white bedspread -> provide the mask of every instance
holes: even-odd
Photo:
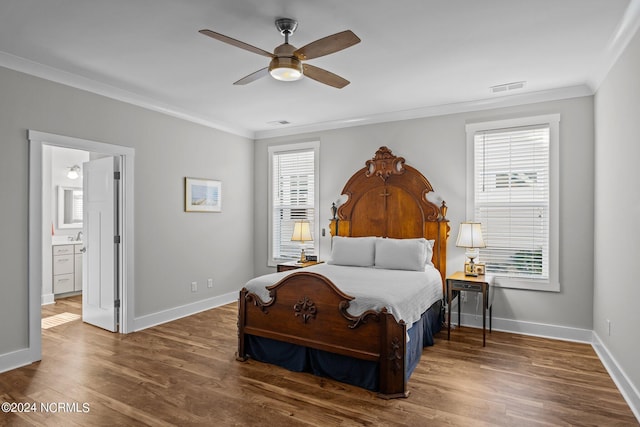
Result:
[[[370,309],[378,311],[385,307],[394,316],[397,321],[403,320],[409,327],[434,303],[443,298],[441,275],[433,266],[427,266],[425,272],[419,271],[390,270],[366,267],[357,267],[322,264],[318,264],[304,269],[325,276],[335,284],[341,291],[355,298],[350,304],[348,311],[352,316],[358,316]],[[270,300],[266,287],[274,284],[288,275],[301,270],[292,270],[283,272],[264,275],[250,280],[245,287],[266,302]]]

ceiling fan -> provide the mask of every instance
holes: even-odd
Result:
[[[297,21],[289,18],[280,18],[275,21],[276,28],[285,38],[285,42],[274,49],[273,54],[257,47],[207,29],[199,30],[200,33],[229,44],[272,59],[269,66],[250,74],[235,82],[234,85],[244,85],[252,82],[269,74],[275,79],[283,81],[294,81],[306,76],[321,83],[337,88],[342,88],[349,84],[349,81],[333,73],[318,67],[313,66],[302,62],[334,53],[352,46],[362,41],[351,31],[346,30],[317,40],[299,48],[289,44],[289,38],[295,31],[298,25]]]

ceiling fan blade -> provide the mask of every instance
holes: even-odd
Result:
[[[304,46],[294,51],[293,55],[302,60],[308,60],[334,53],[354,45],[361,41],[351,30],[346,30],[320,39],[319,39]]]
[[[303,74],[308,77],[321,83],[340,89],[344,87],[350,83],[349,81],[335,74],[321,68],[317,67],[307,64],[303,64]]]
[[[254,53],[271,58],[273,58],[276,56],[271,53],[259,48],[243,42],[221,34],[207,29],[203,29],[198,32],[202,34],[231,45]]]
[[[268,75],[269,75],[268,67],[259,70],[244,77],[237,81],[232,84],[236,85],[245,85]]]

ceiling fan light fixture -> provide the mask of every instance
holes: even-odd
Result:
[[[302,65],[300,61],[293,57],[276,57],[270,62],[269,71],[270,75],[274,78],[281,81],[295,81],[301,79],[303,76]]]

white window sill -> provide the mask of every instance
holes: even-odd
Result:
[[[519,278],[513,278],[493,275],[492,286],[496,287],[512,289],[519,289],[537,291],[560,292],[560,283],[557,281],[530,280]],[[491,275],[491,273],[487,273],[487,275]]]

